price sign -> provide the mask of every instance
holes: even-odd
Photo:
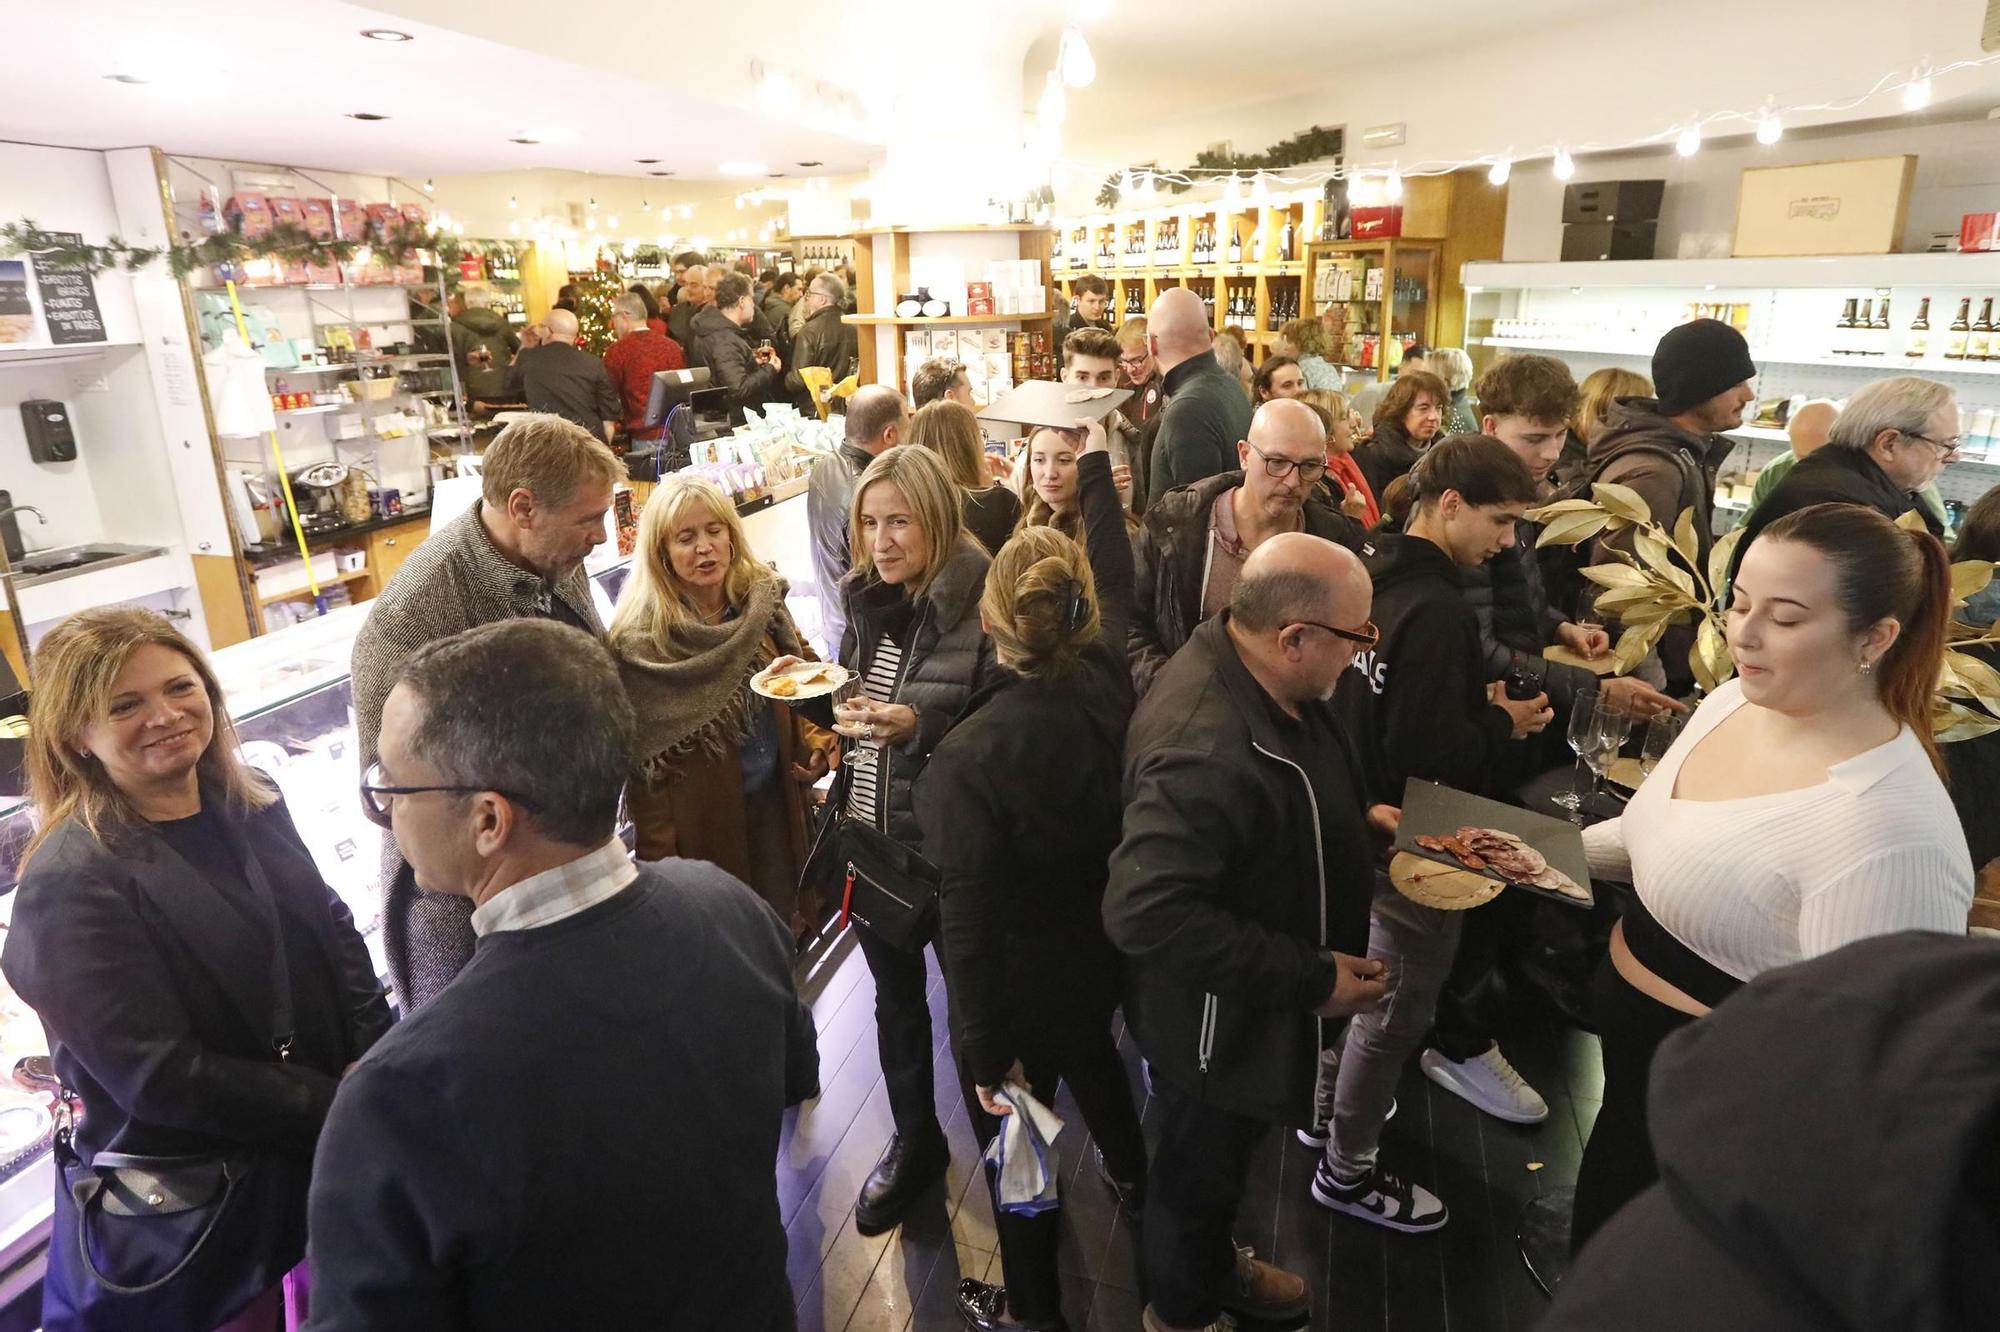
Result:
[[[83,272],[48,268],[41,257],[35,257],[34,267],[50,342],[56,346],[105,342],[106,334],[91,275]],[[50,233],[54,238],[70,244],[80,243],[82,238],[77,233]]]

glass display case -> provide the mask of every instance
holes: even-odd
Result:
[[[1326,319],[1336,360],[1386,380],[1401,357],[1402,347],[1415,343],[1434,345],[1442,241],[1411,238],[1373,241],[1316,242],[1308,247],[1308,271],[1304,282],[1312,294],[1312,310]]]

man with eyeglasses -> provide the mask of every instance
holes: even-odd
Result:
[[[1131,424],[1143,430],[1156,418],[1165,396],[1158,365],[1150,350],[1146,316],[1133,316],[1120,325],[1116,334],[1119,349],[1118,364],[1120,385],[1133,390],[1133,396],[1119,410]]]
[[[634,865],[616,834],[621,791],[633,764],[634,715],[609,652],[583,631],[542,620],[505,620],[425,645],[409,658],[384,707],[378,761],[363,784],[364,809],[391,829],[424,890],[465,899],[477,941],[472,961],[436,996],[377,1043],[341,1084],[319,1143],[309,1206],[314,1332],[378,1329],[721,1328],[782,1332],[795,1324],[773,1168],[785,1109],[819,1092],[814,1023],[794,987],[790,928],[745,885],[708,863],[677,859]]]
[[[1398,811],[1363,805],[1363,780],[1328,702],[1356,654],[1374,642],[1368,578],[1352,551],[1294,531],[1263,541],[1243,565],[1224,611],[1197,628],[1138,707],[1127,735],[1124,838],[1112,856],[1103,912],[1108,937],[1130,959],[1127,1013],[1151,1072],[1157,1134],[1140,1237],[1148,1298],[1142,1324],[1151,1332],[1213,1328],[1225,1311],[1242,1320],[1297,1320],[1311,1309],[1307,1282],[1236,1247],[1231,1234],[1251,1157],[1273,1124],[1302,1125],[1311,1113],[1313,1071],[1324,1036],[1338,1019],[1374,1008],[1394,978],[1362,954],[1378,841],[1392,836]]]
[[[1919,497],[1959,455],[1961,418],[1952,388],[1916,376],[1897,376],[1870,384],[1852,396],[1837,418],[1825,445],[1797,463],[1754,511],[1735,550],[1730,575],[1732,583],[1745,551],[1770,522],[1814,504],[1831,502],[1864,504],[1894,520],[1915,509],[1935,536],[1943,537],[1942,519]]]
[[[1247,437],[1236,444],[1239,468],[1167,492],[1147,511],[1135,536],[1135,615],[1127,641],[1136,692],[1143,695],[1167,660],[1187,642],[1194,629],[1226,606],[1236,581],[1252,553],[1273,536],[1299,531],[1355,549],[1365,535],[1360,523],[1317,498],[1314,487],[1326,471],[1326,433],[1318,414],[1308,404],[1287,399],[1266,403],[1254,414]]]

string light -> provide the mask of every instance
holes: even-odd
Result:
[[[1072,25],[1062,33],[1057,62],[1063,83],[1074,88],[1085,88],[1094,80],[1096,69],[1093,55],[1080,27]]]
[[[617,215],[613,214],[608,217],[607,222],[608,227],[614,230],[619,227],[619,219]]]
[[[1700,122],[1696,121],[1690,124],[1679,133],[1675,145],[1675,150],[1678,155],[1684,158],[1692,157],[1700,151],[1702,140]]]
[[[1552,169],[1552,173],[1557,180],[1567,182],[1575,176],[1576,169],[1573,157],[1566,148],[1559,147],[1555,152]]]
[[[1511,175],[1511,160],[1504,155],[1495,159],[1488,173],[1489,182],[1496,187],[1506,185]]]
[[[1904,86],[1902,92],[1902,105],[1906,111],[1915,112],[1925,109],[1931,102],[1933,89],[1931,75],[1920,65],[1914,70],[1911,81]]]
[[[1776,113],[1767,108],[1765,113],[1758,118],[1755,137],[1759,143],[1768,146],[1779,142],[1783,134],[1783,123]]]
[[[521,228],[518,219],[509,221],[509,234],[517,236],[521,234]]]
[[[1233,209],[1239,206],[1241,201],[1240,183],[1238,177],[1233,173],[1228,177],[1225,189],[1224,201],[1226,206]]]
[[[424,190],[428,193],[434,193],[435,190],[434,179],[427,178],[423,186]]]
[[[1400,170],[1392,167],[1387,176],[1384,187],[1384,197],[1392,203],[1401,200],[1404,194],[1404,187],[1403,180]]]
[[[680,207],[680,215],[683,220],[691,220],[694,211],[692,205],[685,204]]]
[[[517,196],[510,195],[508,202],[508,209],[513,210],[518,208],[518,200]]]

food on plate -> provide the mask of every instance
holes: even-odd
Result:
[[[786,674],[767,678],[767,689],[771,695],[782,698],[796,696],[800,687],[800,681]]]
[[[1458,829],[1457,839],[1500,874],[1515,882],[1530,882],[1547,867],[1546,859],[1519,837],[1499,829],[1468,826]]]
[[[1450,854],[1461,862],[1468,870],[1484,870],[1487,862],[1459,837],[1441,837],[1421,835],[1413,839],[1420,848],[1438,853]]]
[[[1588,902],[1592,899],[1589,891],[1554,866],[1547,866],[1529,881],[1538,886],[1579,901]]]

